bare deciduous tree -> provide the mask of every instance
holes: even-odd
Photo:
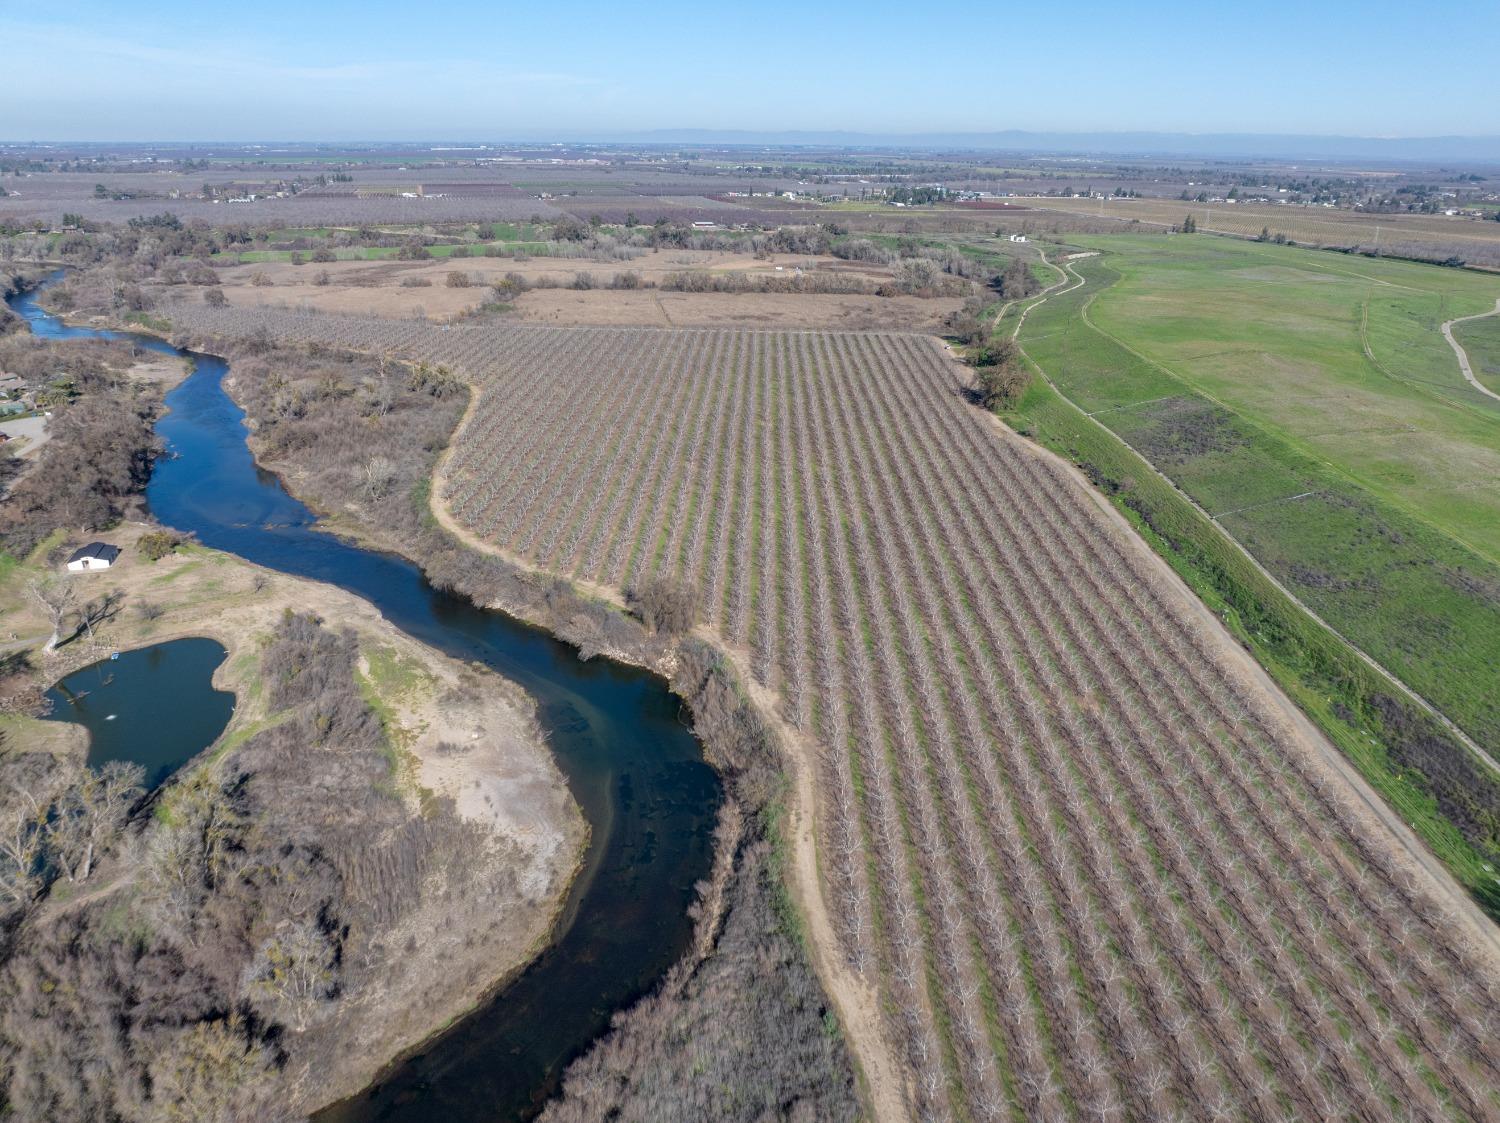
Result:
[[[44,649],[48,653],[53,652],[62,641],[62,633],[65,622],[73,611],[79,594],[76,586],[68,577],[31,580],[27,585],[28,596],[44,612],[52,630]]]
[[[84,881],[90,876],[98,855],[112,844],[126,820],[131,808],[141,796],[144,771],[141,765],[111,760],[98,769],[85,768],[77,779],[66,788],[54,807],[47,825],[49,850],[70,881]]]
[[[32,792],[14,791],[9,794],[6,806],[0,810],[0,895],[12,905],[24,907],[35,898],[42,885],[42,880],[38,869],[45,839],[45,829],[49,801],[39,801]]]
[[[698,600],[697,588],[691,584],[665,577],[656,577],[641,583],[633,592],[633,599],[643,622],[650,630],[667,634],[681,634],[691,630],[696,620]]]
[[[262,945],[247,974],[246,990],[279,1016],[286,1018],[299,1033],[307,1028],[319,1008],[333,996],[337,989],[338,975],[336,942],[321,928],[310,920],[284,920],[274,935]]]
[[[368,458],[364,463],[361,470],[362,489],[367,500],[372,501],[379,499],[386,495],[397,480],[399,474],[398,467],[392,459],[383,455],[377,454]]]
[[[91,641],[94,637],[94,629],[117,614],[125,598],[123,591],[117,589],[86,601],[75,611],[79,630],[84,632]]]

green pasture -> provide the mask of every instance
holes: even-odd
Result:
[[[1417,264],[1338,256],[1325,252],[1206,237],[1079,239],[1108,256],[1080,263],[1114,282],[1100,289],[1085,313],[1092,325],[1159,367],[1145,394],[1131,398],[1135,388],[1107,383],[1088,398],[1076,398],[1087,411],[1165,395],[1181,383],[1290,445],[1299,453],[1465,543],[1494,562],[1500,562],[1500,488],[1476,486],[1476,481],[1500,479],[1500,404],[1469,387],[1438,327],[1446,319],[1491,310],[1500,294],[1500,278]]]
[[[1481,383],[1496,393],[1500,393],[1500,315],[1455,326],[1452,330],[1456,339],[1464,348],[1469,358],[1472,371]]]

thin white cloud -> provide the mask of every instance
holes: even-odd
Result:
[[[265,56],[243,46],[204,42],[165,46],[117,35],[91,33],[72,25],[0,22],[0,41],[10,62],[17,67],[32,66],[54,72],[57,57],[70,59],[70,78],[94,76],[118,82],[139,78],[155,86],[163,84],[180,87],[192,80],[207,80],[226,87],[252,82],[259,86],[286,85],[309,87],[374,88],[383,83],[402,82],[427,86],[484,88],[565,87],[585,88],[600,85],[599,78],[560,71],[513,69],[487,61],[410,59],[369,60],[331,65],[305,65]],[[106,68],[104,74],[94,66],[81,66],[82,56]]]

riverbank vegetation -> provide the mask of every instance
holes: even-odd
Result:
[[[0,374],[14,376],[5,392],[11,417],[45,417],[41,446],[25,459],[0,449],[0,487],[5,488],[5,502],[0,508],[0,549],[14,557],[24,557],[55,530],[93,532],[112,525],[131,509],[144,488],[158,444],[151,427],[161,403],[161,386],[131,377],[144,353],[126,341],[38,339],[25,330],[0,334]]]
[[[671,970],[652,996],[616,1016],[611,1032],[568,1068],[561,1095],[542,1114],[543,1123],[584,1123],[600,1119],[711,1119],[747,1123],[773,1118],[791,1121],[852,1121],[859,1115],[849,1063],[835,1016],[811,968],[783,881],[781,760],[773,734],[744,695],[729,666],[710,644],[691,638],[679,645],[671,684],[691,710],[695,732],[726,782],[729,798],[716,839],[716,877],[701,890],[694,951]]]
[[[159,392],[119,383],[58,410],[48,423],[46,444],[40,449],[35,466],[11,486],[0,514],[0,544],[11,556],[24,557],[56,530],[92,533],[111,526],[124,516],[144,490],[158,445],[152,426],[160,404]]]

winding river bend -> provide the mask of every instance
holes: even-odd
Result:
[[[195,371],[169,394],[157,430],[170,452],[154,468],[146,497],[162,523],[197,535],[202,543],[285,573],[335,584],[367,600],[406,633],[456,658],[479,661],[531,691],[552,750],[592,830],[590,848],[566,901],[553,942],[525,971],[467,1016],[392,1066],[367,1091],[318,1113],[319,1123],[362,1123],[377,1120],[499,1121],[531,1118],[551,1094],[566,1063],[606,1029],[610,1015],[646,991],[688,947],[694,884],[711,870],[713,824],[721,796],[718,780],[680,720],[680,705],[657,676],[603,660],[580,663],[573,650],[537,629],[433,588],[415,566],[397,557],[358,547],[318,529],[313,514],[254,462],[245,440],[244,414],[222,388],[227,362],[215,356],[184,353],[150,336],[128,336],[146,348],[195,360]],[[39,336],[122,338],[117,334],[67,326],[37,306],[35,290],[7,301]]]

